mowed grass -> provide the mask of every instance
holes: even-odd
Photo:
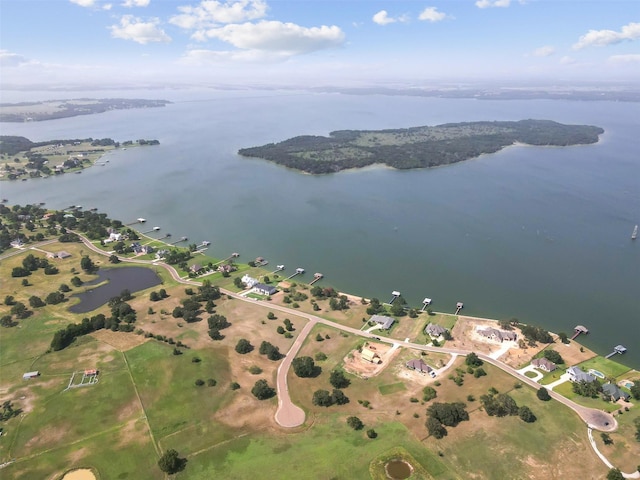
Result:
[[[173,347],[153,340],[126,352],[127,360],[154,435],[159,440],[168,435],[207,420],[220,406],[228,394],[229,376],[229,366],[226,358],[213,350],[188,350],[182,355],[172,355]],[[195,381],[200,378],[206,382],[210,377],[217,381],[216,387],[196,386]],[[193,358],[200,358],[199,362],[193,362]]]
[[[458,478],[442,465],[437,456],[423,448],[421,444],[409,434],[405,426],[398,422],[380,423],[372,422],[366,424],[365,429],[374,428],[379,436],[375,439],[368,439],[363,431],[354,431],[346,425],[346,417],[339,414],[328,414],[315,422],[312,428],[296,433],[283,434],[264,432],[258,432],[250,436],[240,437],[188,459],[188,471],[177,475],[176,479],[209,479],[213,478],[252,479],[257,475],[272,479],[329,479],[369,479],[369,465],[373,459],[398,446],[403,447],[429,471],[441,472],[439,478]]]
[[[406,390],[406,385],[402,382],[398,382],[393,384],[379,385],[378,389],[381,395],[388,395]]]
[[[586,371],[593,369],[602,372],[607,377],[616,378],[630,371],[630,368],[615,361],[598,356],[579,364],[579,367]]]
[[[608,412],[612,412],[618,409],[616,405],[608,401],[602,400],[599,396],[596,398],[584,397],[573,392],[571,381],[568,381],[554,387],[554,391],[579,404],[584,406],[601,410],[605,410]]]

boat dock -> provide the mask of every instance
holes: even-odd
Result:
[[[639,227],[636,224],[632,232],[631,239],[634,240],[637,238],[638,232]]]
[[[188,237],[184,236],[180,238],[181,239],[174,242],[168,243],[171,245],[175,245],[182,242],[188,241]]]
[[[314,275],[314,279],[311,281],[309,285],[313,285],[316,282],[322,279],[323,278],[323,274],[321,273],[315,273]]]
[[[623,354],[627,351],[626,347],[625,347],[621,345],[617,345],[612,352],[605,357],[607,359],[617,354]]]
[[[275,274],[276,273],[284,270],[285,269],[285,265],[277,265],[276,271],[275,269],[271,274]]]
[[[145,231],[140,233],[144,235],[151,233],[155,231],[159,231],[161,228],[157,226],[155,227],[154,227],[150,230]]]
[[[146,219],[145,219],[141,217],[141,218],[136,219],[136,221],[129,223],[126,224],[126,226],[130,226],[135,225],[139,223],[145,223],[146,221]]]
[[[574,335],[569,339],[573,340],[579,336],[581,334],[588,334],[589,332],[589,330],[585,327],[581,325],[578,325],[574,327]]]
[[[458,315],[459,311],[463,308],[463,302],[457,302],[456,307],[455,315]]]
[[[305,270],[302,268],[296,268],[296,270],[293,274],[286,278],[286,280],[288,280],[298,275],[304,274]]]
[[[392,297],[390,301],[389,302],[390,305],[393,304],[393,303],[397,298],[401,296],[401,293],[398,291],[393,291],[392,293]]]
[[[421,310],[423,313],[427,307],[432,303],[432,300],[429,298],[425,298],[423,301],[423,306]]]

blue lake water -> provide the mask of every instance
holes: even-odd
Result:
[[[413,306],[430,296],[435,310],[454,311],[456,301],[464,301],[464,314],[500,318],[515,318],[556,331],[570,332],[577,323],[587,326],[592,333],[581,341],[602,354],[621,342],[630,350],[620,361],[640,368],[640,240],[630,241],[631,231],[640,220],[640,105],[620,102],[506,101],[270,92],[156,92],[127,92],[128,97],[163,98],[177,102],[164,108],[109,112],[104,114],[28,124],[0,124],[2,134],[23,135],[33,140],[80,137],[126,139],[159,138],[161,146],[129,149],[108,154],[109,164],[74,175],[15,183],[1,182],[2,195],[12,203],[45,202],[51,209],[76,204],[96,208],[128,223],[141,216],[176,237],[187,235],[192,242],[212,241],[211,254],[222,258],[237,250],[245,261],[261,255],[274,264],[325,274],[324,283],[356,294],[388,300],[391,290],[399,290]],[[380,167],[323,176],[304,175],[258,159],[243,159],[236,150],[305,134],[325,135],[338,129],[381,129],[477,120],[518,120],[532,118],[602,126],[606,131],[597,145],[562,148],[515,147],[452,166],[420,171],[396,171]],[[97,92],[101,98],[115,93]]]

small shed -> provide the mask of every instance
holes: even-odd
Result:
[[[31,372],[27,372],[23,374],[23,378],[24,380],[28,380],[34,378],[36,378],[40,376],[40,372],[38,371],[33,371]]]

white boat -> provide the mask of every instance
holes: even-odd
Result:
[[[635,226],[632,233],[631,239],[634,240],[637,238],[638,232],[638,225],[635,225]]]

